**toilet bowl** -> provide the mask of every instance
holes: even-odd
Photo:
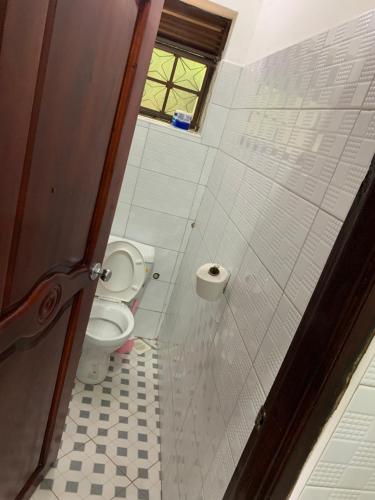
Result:
[[[154,257],[154,249],[148,246],[120,238],[110,237],[103,262],[103,267],[112,271],[112,275],[109,281],[99,281],[97,286],[96,295],[91,312],[76,377],[85,384],[98,384],[104,380],[108,372],[111,353],[115,351],[125,343],[130,337],[134,327],[134,317],[127,304],[137,296],[144,285],[146,276],[150,273],[150,265]],[[144,256],[147,256],[147,262],[145,262]]]
[[[132,313],[125,303],[114,303],[96,298],[94,301],[87,329],[80,361],[77,373],[77,378],[82,382],[86,384],[96,384],[102,382],[105,378],[108,372],[110,359],[110,354],[116,350],[128,340],[134,328],[134,318]]]

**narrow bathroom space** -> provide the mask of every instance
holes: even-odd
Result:
[[[369,239],[351,237],[364,217],[375,223],[375,0],[44,0],[6,0],[0,10],[0,123],[0,153],[4,153],[4,202],[0,199],[0,238],[0,339],[0,500],[375,500],[375,344],[350,391],[359,401],[348,400],[324,437],[317,438],[341,397],[361,355],[340,312],[353,313],[354,323],[375,279],[361,270],[359,260],[373,272],[375,251]],[[340,264],[350,243],[359,271],[340,275],[333,293],[327,292]],[[339,368],[336,401],[327,388]],[[349,281],[363,280],[361,296]],[[319,449],[306,460],[315,439]]]
[[[158,387],[158,348],[156,340],[138,343],[142,350],[135,348],[128,354],[112,354],[108,372],[104,382],[95,385],[85,384],[76,379],[58,455],[57,460],[37,489],[32,498],[36,500],[71,499],[126,499],[161,500],[160,465],[160,431]]]

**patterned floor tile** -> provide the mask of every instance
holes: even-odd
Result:
[[[49,471],[32,497],[32,500],[97,500],[102,499],[161,500],[160,467],[160,443],[159,420],[157,347],[156,343],[151,350],[139,355],[134,351],[129,354],[112,356],[108,375],[103,383],[97,385],[83,384],[76,380],[73,390],[57,462]]]

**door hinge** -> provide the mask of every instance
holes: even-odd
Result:
[[[255,426],[256,430],[260,430],[260,429],[263,425],[266,418],[266,412],[264,406],[261,406],[261,407],[259,411],[255,420]]]

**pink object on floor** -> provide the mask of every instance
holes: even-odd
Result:
[[[136,299],[133,302],[133,303],[131,307],[131,311],[134,316],[137,311],[140,303],[140,300]]]
[[[116,352],[123,354],[126,354],[131,352],[133,348],[134,344],[134,338],[127,340]]]
[[[116,352],[125,354],[126,353],[130,353],[133,348],[134,344],[134,339],[128,339]],[[130,310],[134,316],[139,306],[140,302],[138,299],[135,299],[132,304]]]

